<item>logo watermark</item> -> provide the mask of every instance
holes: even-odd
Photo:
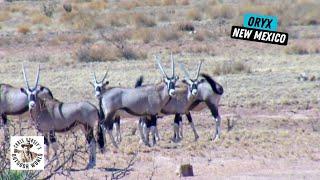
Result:
[[[278,18],[275,16],[269,16],[250,13],[245,13],[244,18],[243,27],[239,26],[232,26],[231,33],[231,38],[238,39],[253,41],[267,43],[282,45],[287,45],[288,41],[288,33],[283,32],[279,32],[277,31],[278,23]]]
[[[10,169],[13,170],[43,170],[44,168],[44,137],[42,136],[11,136],[10,143]]]

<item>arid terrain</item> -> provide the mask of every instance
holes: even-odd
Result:
[[[157,121],[161,139],[157,145],[151,148],[139,144],[138,133],[133,134],[138,119],[122,119],[121,124],[123,139],[118,149],[113,148],[107,136],[107,150],[103,155],[97,150],[97,167],[87,171],[83,162],[87,160],[87,154],[81,155],[80,162],[74,163],[71,170],[63,170],[50,178],[55,179],[108,179],[128,166],[124,179],[179,179],[177,168],[182,164],[192,164],[195,176],[189,179],[320,179],[320,10],[320,3],[315,0],[288,0],[284,1],[234,0],[217,1],[191,0],[148,0],[136,1],[71,0],[69,1],[0,1],[0,83],[7,83],[17,87],[24,86],[21,65],[25,65],[30,79],[34,78],[38,63],[41,67],[40,84],[51,89],[55,98],[65,102],[89,101],[97,106],[98,102],[90,85],[95,71],[100,79],[107,69],[109,86],[133,87],[137,78],[143,74],[146,83],[155,83],[160,81],[161,77],[155,63],[153,55],[158,54],[162,56],[162,63],[169,67],[169,56],[171,52],[176,60],[184,64],[194,74],[199,61],[204,60],[201,72],[209,74],[225,88],[219,108],[222,119],[222,135],[219,141],[212,142],[216,123],[208,110],[192,113],[196,128],[200,137],[196,143],[191,129],[183,115],[184,131],[184,139],[178,143],[172,142],[173,128],[173,116],[167,116]],[[279,20],[278,31],[289,33],[289,41],[287,46],[283,46],[247,41],[230,39],[231,25],[242,25],[242,14],[249,12],[277,16]],[[10,117],[10,134],[37,135],[36,130],[30,127],[28,113],[19,117]],[[67,151],[73,142],[77,142],[84,147],[85,138],[80,131],[76,131],[77,141],[70,135],[58,134],[59,142]],[[177,67],[177,72],[182,80],[184,74]],[[44,177],[49,172],[42,172],[38,178]]]

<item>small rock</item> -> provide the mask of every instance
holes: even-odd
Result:
[[[191,164],[182,164],[184,165],[180,165],[178,173],[180,177],[194,176],[193,169],[193,168]]]

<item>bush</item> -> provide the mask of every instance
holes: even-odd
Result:
[[[137,29],[134,31],[133,38],[139,40],[143,41],[145,43],[150,43],[153,39],[154,41],[154,37],[151,29],[147,28],[140,28],[138,29]]]
[[[180,23],[178,26],[178,30],[183,31],[195,31],[195,28],[192,23],[187,22],[187,24],[185,21],[184,23]]]
[[[30,29],[30,25],[26,24],[21,24],[23,25],[19,25],[17,28],[17,32],[21,33],[22,34],[26,34],[30,32],[31,30]]]
[[[247,65],[244,63],[240,61],[228,60],[230,61],[225,61],[221,63],[216,64],[215,69],[214,67],[213,73],[218,75],[225,74],[230,74],[247,73],[251,73],[251,68]]]
[[[210,18],[211,17],[212,19],[221,18],[232,19],[235,15],[235,10],[232,6],[228,5],[217,5],[215,6],[206,8],[206,11]]]
[[[72,10],[72,5],[70,3],[67,3],[63,4],[63,7],[66,12],[70,13]]]
[[[10,19],[11,18],[9,13],[4,11],[2,12],[0,12],[0,22],[6,21]]]
[[[201,21],[202,17],[200,11],[198,9],[194,8],[192,9],[190,9],[187,13],[187,15],[188,19],[196,21]]]
[[[156,25],[156,24],[155,20],[149,17],[144,15],[145,14],[138,13],[134,13],[136,14],[132,14],[134,15],[132,16],[134,24],[138,27],[144,26],[145,27],[152,27]]]
[[[181,34],[175,30],[171,28],[172,29],[167,29],[161,28],[163,29],[158,30],[156,35],[157,35],[158,40],[163,41],[169,41],[178,40],[181,36]]]

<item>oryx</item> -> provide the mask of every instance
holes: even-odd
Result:
[[[176,93],[175,97],[172,97],[168,103],[162,108],[161,113],[163,115],[175,115],[174,122],[174,135],[173,140],[178,142],[181,138],[182,134],[182,130],[179,131],[179,126],[180,126],[182,125],[181,121],[182,121],[181,115],[184,114],[187,116],[188,120],[193,131],[194,133],[195,139],[196,141],[199,137],[194,126],[191,115],[189,111],[190,106],[192,105],[194,101],[194,97],[197,93],[197,85],[195,82],[191,89],[186,85],[183,83],[177,83],[176,88]],[[182,81],[196,82],[199,76],[200,68],[201,70],[202,61],[200,61],[200,62],[197,69],[195,78],[192,81],[189,75],[185,80]],[[181,69],[187,73],[186,71],[180,63],[180,65]],[[146,118],[142,119],[145,123],[146,119]],[[181,130],[183,128],[181,127],[180,127]],[[181,135],[178,133],[181,132]]]
[[[137,88],[125,88],[117,87],[108,89],[103,95],[101,100],[103,112],[105,115],[105,124],[107,127],[107,131],[115,147],[117,146],[112,135],[112,129],[113,117],[119,112],[125,112],[131,115],[140,117],[147,116],[151,118],[154,123],[157,115],[161,111],[162,107],[166,105],[169,101],[171,97],[175,95],[175,84],[178,78],[175,75],[174,60],[172,56],[171,60],[172,66],[172,73],[171,78],[167,75],[162,66],[160,60],[158,56],[155,56],[156,61],[158,66],[160,70],[163,75],[163,81],[157,84],[147,85],[142,86]],[[153,136],[155,133],[155,129],[154,131],[155,124],[153,123],[148,123],[148,131],[151,129]],[[104,148],[104,144],[100,144],[100,148]],[[148,144],[148,137],[145,143]],[[98,139],[101,139],[100,135]],[[141,133],[141,129],[139,128],[139,129]]]
[[[180,140],[182,136],[182,119],[181,115],[184,114],[186,115],[194,134],[196,141],[199,137],[194,126],[190,111],[199,111],[203,109],[207,106],[211,111],[212,114],[216,121],[216,130],[214,140],[220,137],[220,130],[221,118],[218,111],[218,106],[220,98],[223,93],[223,87],[219,84],[214,81],[211,77],[205,74],[200,75],[204,78],[199,79],[200,72],[202,61],[200,61],[194,78],[191,78],[189,74],[180,63],[180,66],[184,73],[186,77],[181,81],[188,86],[184,86],[178,83],[176,87],[176,96],[170,99],[166,106],[165,105],[161,111],[161,114],[168,115],[173,114],[175,115],[174,122],[174,141]]]
[[[0,112],[2,121],[1,124],[6,125],[8,120],[6,115],[20,115],[28,111],[28,101],[27,96],[23,93],[21,93],[20,88],[17,88],[12,86],[8,84],[0,84]],[[40,89],[40,88],[44,90],[38,95],[41,97],[49,97],[53,98],[51,91],[47,88],[43,86],[40,85],[36,88]]]
[[[93,74],[93,81],[88,83],[90,83],[93,86],[96,98],[99,100],[99,108],[100,119],[104,119],[104,116],[101,104],[101,100],[103,96],[104,93],[111,87],[107,87],[107,86],[109,83],[109,81],[105,81],[106,77],[107,77],[108,71],[106,71],[104,76],[101,81],[99,81],[97,80],[95,72]],[[116,140],[118,143],[121,142],[120,122],[120,117],[119,115],[115,115],[114,122],[116,133]],[[136,87],[141,86],[142,80],[143,82],[143,78],[141,75],[137,80],[135,86],[133,87]],[[127,117],[132,117],[131,115],[122,113],[118,113],[121,114],[122,114],[124,118]],[[138,125],[140,125],[139,123]]]
[[[96,75],[94,71],[93,76],[93,81],[88,83],[90,83],[93,86],[96,98],[99,100],[99,104],[101,103],[101,99],[102,95],[106,92],[107,88],[106,86],[109,84],[109,81],[105,81],[106,77],[107,77],[108,71],[106,71],[104,76],[101,81],[98,81]],[[120,116],[115,116],[114,121],[115,128],[116,132],[116,138],[117,142],[121,142],[120,122]],[[99,113],[101,116],[102,110],[100,108]],[[100,104],[99,107],[101,107]]]
[[[23,74],[26,88],[21,88],[21,92],[27,95],[30,117],[32,122],[38,131],[44,134],[47,138],[49,134],[54,136],[55,132],[59,133],[66,132],[76,127],[81,127],[85,134],[86,139],[89,146],[89,160],[87,168],[91,168],[95,166],[96,160],[96,150],[94,134],[93,132],[95,123],[99,120],[98,110],[95,106],[88,102],[68,103],[64,103],[57,100],[56,99],[44,98],[39,97],[39,93],[43,92],[43,88],[36,88],[38,84],[39,80],[40,66],[39,66],[37,74],[35,83],[35,87],[31,88],[28,82],[24,67],[23,68]],[[53,146],[56,156],[57,152],[57,143]],[[48,142],[45,137],[46,145],[48,145]]]
[[[193,98],[193,103],[189,106],[189,111],[200,111],[207,107],[208,108],[209,108],[213,117],[216,122],[216,127],[215,134],[213,140],[217,140],[220,136],[221,132],[221,118],[218,109],[219,102],[222,95],[224,91],[222,86],[210,77],[209,75],[202,73],[201,76],[204,79],[190,79],[190,75],[189,77],[186,73],[186,79],[184,83],[188,84],[188,88],[191,93],[194,97]],[[199,77],[198,74],[197,77]]]

